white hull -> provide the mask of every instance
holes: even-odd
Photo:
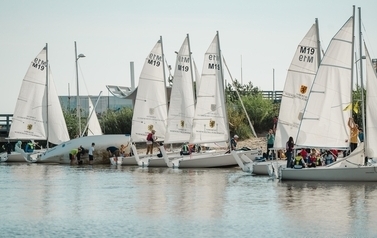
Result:
[[[122,165],[138,165],[138,164],[134,156],[129,156],[131,157],[121,157],[122,159]]]
[[[281,167],[285,168],[287,163],[286,160],[280,160],[276,161],[272,161],[258,162],[254,162],[253,165],[252,173],[256,175],[269,175],[271,176],[274,171],[274,167],[277,168]],[[277,163],[277,166],[271,166],[275,163]],[[271,170],[272,168],[272,172]]]
[[[237,162],[234,158],[231,153],[225,154],[222,152],[206,152],[204,153],[196,154],[181,156],[181,158],[178,158],[171,161],[169,167],[178,168],[208,168],[225,167],[229,167],[238,166]],[[249,157],[255,155],[259,152],[251,150],[249,151],[238,151],[237,154],[241,155],[245,155]]]
[[[94,159],[93,164],[109,164],[110,162],[109,157],[110,159],[109,153],[105,150],[110,146],[114,146],[120,148],[121,144],[127,144],[130,140],[129,136],[121,135],[94,135],[96,136],[83,137],[77,138],[63,143],[57,146],[50,149],[44,153],[38,156],[38,162],[59,163],[66,164],[70,164],[69,154],[71,150],[82,146],[83,148],[88,150],[92,143],[95,143]],[[84,164],[88,162],[88,153],[80,157],[84,160]]]
[[[32,157],[37,155],[46,151],[45,149],[41,150],[33,150],[35,151],[31,153],[27,153],[25,152],[21,149],[15,149],[19,151],[12,151],[11,154],[3,153],[0,155],[1,159],[1,162],[36,162],[36,160],[32,159]]]
[[[118,157],[116,161],[115,158],[116,157],[111,157],[110,159],[110,163],[113,165],[122,165],[123,158],[126,158],[124,157]]]
[[[7,154],[6,152],[1,154],[1,161],[4,162],[26,162],[25,158],[23,157],[21,153],[15,152],[12,151],[11,154]]]
[[[141,158],[138,163],[139,166],[142,167],[168,167],[163,157],[151,156],[148,156]]]
[[[362,166],[360,167],[334,167],[321,167],[311,168],[297,169],[283,168],[279,170],[281,180],[311,181],[347,181],[358,182],[377,181],[377,166]]]

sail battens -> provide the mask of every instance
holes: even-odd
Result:
[[[318,40],[317,31],[317,25],[313,24],[305,36],[298,45],[290,66],[287,73],[280,109],[278,122],[275,134],[274,148],[285,148],[287,142],[290,136],[296,138],[301,120],[301,115],[304,110],[308,97],[318,66],[319,61],[317,52],[318,48],[317,44]]]
[[[343,110],[342,105],[351,101],[352,63],[353,52],[352,51],[353,32],[353,19],[351,16],[348,20],[335,35],[330,42],[313,82],[303,114],[296,139],[296,144],[303,146],[324,148],[330,146],[333,148],[347,148],[349,145],[349,129],[347,123],[350,116],[350,110]]]

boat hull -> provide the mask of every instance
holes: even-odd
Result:
[[[121,144],[126,144],[130,141],[130,137],[125,135],[97,135],[91,136],[77,138],[63,143],[46,151],[46,152],[39,155],[37,159],[37,162],[70,164],[69,154],[71,150],[77,148],[81,146],[86,150],[90,147],[92,143],[95,143],[95,150],[93,154],[94,157],[93,164],[110,164],[110,157],[108,152],[106,149],[110,146],[114,146],[120,148]],[[86,152],[85,155],[82,155],[81,158],[84,162],[84,163],[88,163],[88,155]]]
[[[206,168],[229,167],[234,167],[238,165],[232,154],[228,153],[227,154],[216,152],[206,152],[208,153],[197,154],[182,156],[182,158],[176,159],[171,161],[172,167],[183,168]],[[252,156],[252,154],[257,154],[257,151],[240,151],[236,154],[244,154],[248,156]]]
[[[337,167],[333,168],[331,167],[327,167],[305,168],[301,169],[281,168],[279,172],[280,179],[283,180],[309,181],[345,181],[360,182],[377,181],[377,166],[361,166],[352,168],[348,167]]]
[[[270,165],[272,165],[272,163],[277,163],[279,168],[280,166],[285,168],[286,166],[286,161],[284,160],[279,160],[277,161],[273,161],[255,162],[253,164],[253,168],[252,170],[253,174],[258,175],[271,175],[270,172],[270,168],[274,168]]]
[[[7,154],[6,157],[7,155],[7,159],[4,161],[9,162],[26,162],[26,161],[22,154],[17,152],[13,152],[12,150],[11,154]]]

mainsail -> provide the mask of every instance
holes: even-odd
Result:
[[[193,75],[191,57],[189,42],[189,38],[187,35],[179,51],[177,56],[170,101],[165,139],[165,143],[185,142],[189,141],[192,129],[192,126],[195,109],[195,105],[193,87]]]
[[[352,16],[332,39],[315,77],[303,115],[296,141],[296,145],[306,147],[331,148],[349,148],[349,130],[347,123],[351,114],[350,110],[346,110],[351,101],[352,70],[353,64],[353,42],[354,34],[353,27],[354,23]]]
[[[296,138],[301,120],[302,114],[306,105],[310,89],[312,85],[319,64],[318,53],[318,45],[317,24],[313,24],[312,26],[298,46],[288,71],[283,92],[279,115],[279,119],[277,125],[274,144],[274,148],[285,148],[285,145],[291,135],[294,138]]]
[[[377,158],[377,151],[376,147],[377,141],[377,126],[376,122],[377,120],[377,77],[376,72],[373,66],[369,53],[365,44],[366,64],[366,122],[366,131],[364,132],[366,137],[365,140],[367,150],[366,151],[366,156],[372,158]]]
[[[200,84],[198,87],[196,108],[193,125],[193,130],[191,135],[190,142],[194,144],[199,143],[224,142],[229,141],[229,131],[226,116],[226,112],[222,66],[221,61],[221,54],[219,44],[218,33],[214,38],[210,46],[205,54]]]
[[[30,140],[47,140],[55,145],[69,140],[68,132],[58,96],[56,90],[52,77],[51,70],[49,70],[49,77],[48,81],[46,76],[47,64],[47,48],[44,48],[34,59],[31,63],[27,72],[23,80],[21,88],[18,96],[16,105],[9,134],[9,139]]]
[[[146,59],[141,73],[139,79],[139,84],[137,90],[137,94],[134,107],[132,122],[132,128],[131,137],[134,142],[139,142],[146,141],[147,134],[152,130],[156,130],[156,135],[159,140],[164,140],[166,130],[167,108],[167,101],[164,70],[164,59],[162,47],[162,37],[156,44]]]

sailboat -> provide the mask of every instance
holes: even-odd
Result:
[[[60,103],[50,69],[48,63],[48,48],[47,44],[42,50],[34,59],[31,63],[27,72],[23,80],[21,88],[18,96],[16,105],[9,134],[9,139],[14,140],[47,140],[48,143],[59,144],[70,139]],[[21,148],[16,145],[15,151],[8,155],[8,162],[36,162],[33,156],[44,151],[44,149],[40,150],[35,150],[31,153],[27,153]]]
[[[160,38],[146,58],[144,65],[139,78],[139,83],[133,112],[131,138],[133,143],[136,142],[146,142],[147,135],[153,130],[157,131],[155,135],[158,139],[157,141],[164,141],[166,129],[167,111],[167,99],[165,77],[165,69],[162,36]],[[143,167],[158,167],[162,166],[166,168],[166,164],[163,159],[158,157],[156,155],[147,155],[139,156],[134,144],[132,144],[132,150],[135,156],[118,158],[122,160],[122,164],[131,165],[136,164]]]
[[[317,75],[314,81],[302,122],[301,127],[311,126],[323,133],[322,139],[314,130],[306,131],[303,136],[299,130],[298,139],[298,143],[303,143],[310,142],[321,148],[326,147],[340,148],[348,146],[348,128],[346,123],[350,115],[350,111],[344,109],[344,104],[350,104],[351,100],[350,94],[351,90],[353,60],[354,20],[354,14],[333,38],[323,59]],[[334,163],[326,166],[309,169],[301,169],[279,168],[279,176],[281,180],[346,181],[377,181],[377,170],[375,166],[364,166],[364,159],[366,155],[373,157],[375,154],[371,151],[365,150],[363,142],[350,155],[344,158],[340,158]],[[367,116],[367,128],[365,140],[367,145],[371,143],[375,144],[375,129],[373,125],[377,117],[375,114],[377,77],[373,69],[369,55],[367,52]],[[322,116],[313,121],[314,111],[314,100],[324,108],[323,111],[320,110],[317,116]],[[331,127],[338,129],[337,133],[344,136],[343,140],[334,135]],[[307,122],[303,119],[308,118],[311,116],[312,120]],[[372,135],[369,142],[368,138],[369,130]],[[325,128],[325,123],[329,123],[330,128]],[[317,92],[322,92],[320,98]],[[320,138],[327,143],[320,142]],[[324,133],[326,129],[330,131]]]
[[[193,79],[192,60],[189,39],[189,35],[187,35],[179,51],[177,56],[171,93],[169,109],[167,120],[167,126],[164,143],[186,143],[190,140],[195,110],[195,102],[193,84]]]
[[[320,52],[318,30],[318,22],[316,18],[316,22],[311,27],[299,44],[297,48],[287,73],[286,79],[281,102],[278,122],[275,135],[274,150],[281,149],[285,149],[286,143],[291,135],[294,138],[296,138],[303,111],[306,105],[310,89],[317,71],[320,59]],[[246,172],[251,172],[256,175],[270,175],[271,171],[271,161],[259,162],[253,161],[250,163],[244,163],[239,166]],[[287,161],[279,160],[276,162],[284,167]]]
[[[229,130],[226,116],[225,95],[222,63],[218,33],[217,33],[205,54],[202,74],[198,88],[196,105],[189,142],[191,144],[218,143],[225,143],[229,141]],[[211,151],[199,153],[195,153],[188,155],[172,158],[172,155],[168,160],[163,147],[159,147],[164,155],[165,160],[169,167],[178,168],[198,168],[219,167],[236,166],[237,164],[233,157],[230,153],[225,154],[225,150],[217,151]],[[243,153],[252,153],[245,150]]]
[[[113,146],[119,147],[123,144],[127,143],[130,139],[130,137],[126,135],[118,134],[114,134],[112,135],[97,135],[82,137],[82,136],[71,140],[67,140],[60,143],[56,146],[47,150],[47,151],[30,156],[38,162],[59,163],[66,164],[70,164],[69,154],[72,150],[77,148],[82,147],[87,150],[95,142],[93,157],[94,155],[94,159],[93,163],[98,164],[109,164],[109,154],[107,150],[108,147]],[[88,160],[88,153],[81,155],[81,160]],[[77,59],[77,54],[76,41],[75,46],[76,64],[78,58],[84,56],[79,55]],[[78,106],[78,112],[80,111],[79,104]],[[79,124],[81,124],[80,121],[79,119]],[[78,101],[79,103],[79,96]],[[81,133],[81,127],[80,130]]]

